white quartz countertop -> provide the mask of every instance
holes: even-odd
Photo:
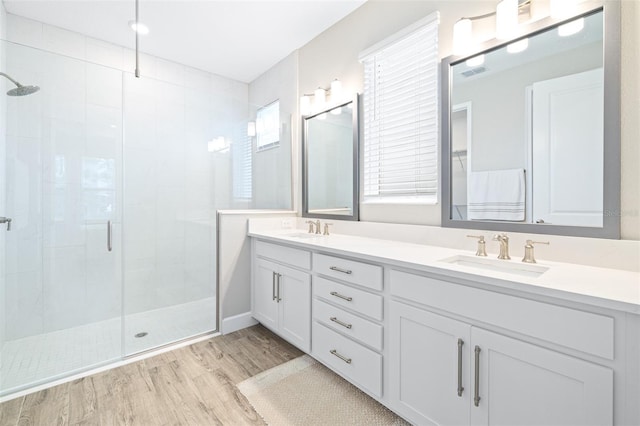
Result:
[[[640,274],[635,272],[548,261],[537,259],[537,265],[548,267],[548,270],[538,277],[522,276],[512,273],[455,264],[441,261],[459,255],[474,256],[475,252],[445,248],[437,246],[336,234],[311,238],[302,238],[292,235],[296,233],[304,234],[304,230],[290,229],[251,230],[248,235],[260,239],[325,253],[356,257],[370,261],[444,275],[455,278],[469,280],[489,286],[504,288],[638,314],[640,314]],[[510,261],[502,260],[498,262],[514,262],[521,263],[519,258],[512,257]]]

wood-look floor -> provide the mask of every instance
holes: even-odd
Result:
[[[0,404],[0,425],[218,425],[250,425],[265,424],[235,385],[256,374],[302,355],[300,351],[259,325],[211,339],[143,360],[11,400]]]

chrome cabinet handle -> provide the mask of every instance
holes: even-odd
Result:
[[[280,287],[282,274],[277,273],[277,301],[278,303],[282,300],[280,296]]]
[[[328,269],[338,272],[340,272],[346,274],[352,274],[352,271],[350,270],[342,269],[338,267],[334,266],[332,266]]]
[[[344,361],[345,363],[350,364],[352,363],[352,359],[350,358],[348,358],[338,353],[337,350],[333,349],[334,350],[330,350],[330,353]]]
[[[112,250],[112,225],[111,221],[108,221],[107,224],[107,249],[110,253]]]
[[[276,300],[276,273],[274,270],[272,273],[272,300]]]
[[[12,219],[10,218],[4,217],[0,217],[0,224],[6,223],[7,225],[6,231],[11,231],[11,225]]]
[[[337,297],[350,302],[351,301],[353,300],[352,297],[342,295],[334,291],[335,292],[331,292],[330,295]]]
[[[475,369],[474,392],[474,404],[477,408],[481,399],[479,395],[479,369],[480,367],[479,362],[480,354],[481,350],[479,346],[475,346]]]
[[[348,324],[337,319],[337,317],[330,317],[330,320],[348,329],[350,329],[352,328],[352,324]]]
[[[457,395],[461,398],[463,393],[464,389],[464,388],[462,384],[462,349],[464,344],[463,340],[459,338],[457,343],[458,351],[458,367],[457,390]]]

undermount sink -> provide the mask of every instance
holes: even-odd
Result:
[[[512,260],[503,260],[463,255],[457,255],[452,257],[441,259],[440,262],[479,269],[530,277],[538,277],[545,273],[549,268],[545,266],[524,263]]]
[[[304,232],[294,232],[296,233],[286,234],[282,235],[285,237],[293,238],[308,239],[321,237],[324,235],[319,234]]]

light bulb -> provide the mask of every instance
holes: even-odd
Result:
[[[149,28],[143,23],[139,21],[137,23],[135,20],[131,20],[127,23],[133,31],[138,33],[142,35],[145,35],[149,33]]]
[[[248,136],[252,137],[256,136],[256,124],[254,121],[250,121],[249,123],[248,121],[247,132]]]
[[[552,18],[557,19],[562,19],[570,17],[576,14],[577,2],[576,0],[550,0],[550,14]]]
[[[496,11],[496,39],[509,39],[515,34],[518,23],[518,0],[502,0],[498,5]]]
[[[311,107],[310,96],[304,95],[300,98],[300,114],[304,116],[309,115],[311,111]]]
[[[314,92],[314,105],[316,108],[321,107],[323,106],[326,100],[326,90],[319,87]]]
[[[467,53],[471,50],[472,40],[472,23],[470,19],[462,19],[457,21],[453,29],[453,54],[458,56],[463,55]]]
[[[339,101],[342,95],[342,84],[340,80],[336,79],[332,81],[330,90],[331,92],[331,99],[332,103],[335,102]]]

